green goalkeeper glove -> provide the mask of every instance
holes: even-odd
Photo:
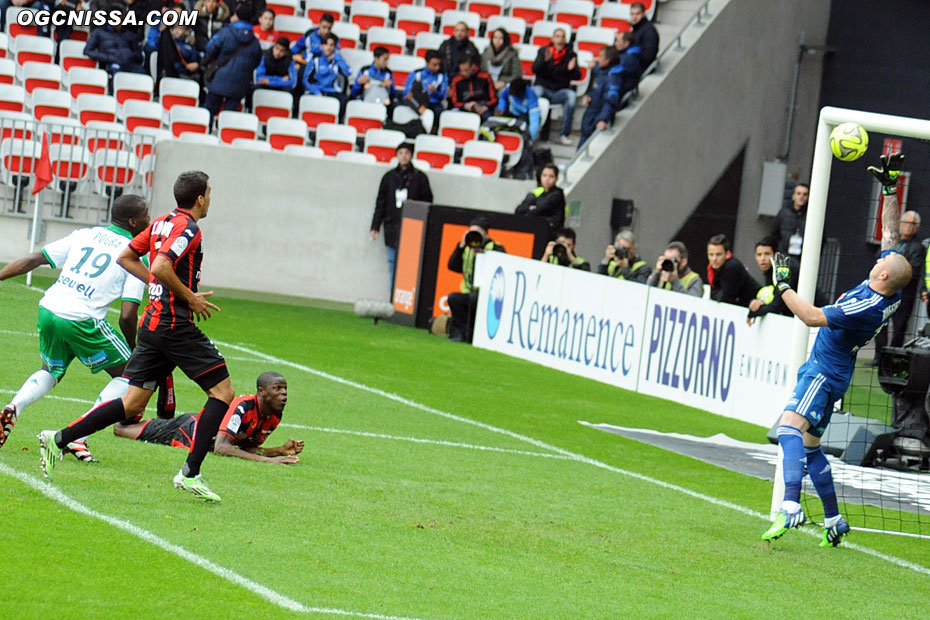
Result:
[[[868,171],[879,180],[882,185],[882,191],[883,195],[892,195],[896,194],[897,188],[897,181],[904,159],[904,155],[899,152],[889,156],[883,155],[880,158],[881,167],[869,166]]]
[[[776,289],[782,293],[791,288],[789,282],[791,275],[788,256],[781,253],[776,253],[772,260],[772,273],[773,283]]]

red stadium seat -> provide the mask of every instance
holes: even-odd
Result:
[[[387,110],[383,104],[377,103],[370,103],[359,100],[352,100],[347,103],[345,112],[345,124],[350,126],[356,129],[359,135],[364,135],[369,129],[378,129],[382,128],[386,118]]]
[[[327,156],[334,157],[341,151],[354,151],[357,137],[357,132],[355,128],[350,126],[331,123],[322,123],[317,126],[316,139],[316,146],[322,149]]]
[[[210,114],[208,110],[200,107],[180,105],[174,105],[169,112],[169,128],[175,137],[179,137],[188,132],[192,133],[207,134],[210,120]]]
[[[472,140],[463,145],[462,164],[480,167],[483,171],[485,176],[499,176],[504,152],[504,148],[501,144],[484,141]]]
[[[439,120],[439,135],[445,137],[452,138],[459,147],[468,141],[476,139],[481,123],[481,117],[476,113],[453,110],[441,112]]]
[[[406,140],[405,134],[399,131],[379,129],[372,129],[365,134],[364,151],[374,156],[378,162],[385,163],[389,163],[395,156],[397,147]]]
[[[253,101],[252,99],[253,112],[258,118],[260,123],[264,124],[268,122],[270,118],[277,117],[290,118],[293,107],[293,94],[289,92],[270,89],[256,89],[253,93]]]
[[[66,79],[68,86],[68,90],[72,98],[76,100],[81,94],[87,94],[106,95],[109,84],[109,77],[106,71],[99,69],[76,66],[67,72]]]
[[[299,108],[298,117],[306,123],[310,131],[314,131],[319,124],[324,123],[338,123],[341,104],[339,100],[333,97],[328,97],[316,95],[303,95],[299,101]]]
[[[234,140],[242,138],[251,140],[257,138],[259,127],[259,119],[255,114],[223,110],[218,114],[217,119],[218,135],[222,143],[231,144]]]
[[[435,12],[432,8],[423,6],[415,6],[408,3],[397,8],[395,20],[395,26],[405,32],[408,38],[415,38],[419,32],[431,32],[435,21]]]
[[[455,141],[450,138],[425,134],[416,136],[414,146],[414,159],[428,163],[432,169],[441,169],[452,161],[455,154]]]
[[[268,120],[267,129],[267,139],[272,148],[276,150],[285,150],[288,145],[305,145],[307,139],[308,129],[307,124],[303,121],[299,119],[273,117]]]

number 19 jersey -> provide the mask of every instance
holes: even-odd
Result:
[[[117,262],[117,258],[132,238],[129,232],[117,226],[78,229],[66,237],[48,244],[41,250],[52,267],[61,269],[60,276],[46,292],[38,304],[63,319],[77,321],[88,319],[104,319],[109,305],[118,298],[140,303],[145,286],[141,281],[127,273]]]

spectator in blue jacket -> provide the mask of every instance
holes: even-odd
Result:
[[[408,77],[403,95],[404,99],[411,101],[417,106],[420,115],[427,109],[434,111],[434,118],[438,121],[439,116],[443,110],[449,84],[449,78],[442,71],[442,56],[437,50],[428,50],[426,54],[426,67],[414,72]]]
[[[115,26],[109,25],[98,27],[91,31],[84,49],[84,54],[94,60],[112,75],[119,71],[141,73],[147,73],[142,65],[143,57],[136,33],[124,28],[119,24]]]
[[[531,140],[535,141],[538,135],[540,127],[540,112],[537,95],[532,89],[528,88],[528,82],[522,78],[516,78],[501,91],[497,105],[496,114],[500,116],[507,116],[519,119],[527,123],[527,132]]]
[[[193,45],[193,38],[187,25],[176,24],[169,29],[162,32],[159,38],[157,75],[159,80],[163,77],[194,79],[199,81],[202,55]]]
[[[223,28],[209,41],[204,60],[206,64],[213,60],[226,64],[217,69],[212,79],[206,85],[205,107],[211,112],[211,121],[219,113],[220,109],[235,110],[239,107],[241,100],[251,92],[252,73],[261,61],[261,49],[252,29],[253,8],[245,3],[240,5],[229,26]]]
[[[310,94],[336,97],[342,104],[343,109],[346,101],[345,89],[351,74],[351,68],[336,50],[336,38],[331,32],[321,38],[321,54],[311,58],[306,68],[303,80],[303,87]]]
[[[297,64],[290,55],[290,41],[285,37],[279,37],[273,47],[265,51],[261,62],[256,72],[256,87],[278,90],[293,91],[297,83]]]
[[[642,48],[635,44],[635,35],[630,32],[625,32],[617,35],[615,46],[619,53],[619,63],[622,67],[621,100],[625,94],[635,88],[639,81],[645,68]]]
[[[377,46],[373,51],[374,59],[372,64],[361,69],[351,91],[351,99],[360,98],[366,101],[378,102],[389,106],[396,99],[397,95],[393,80],[393,75],[388,66],[390,53],[384,46]]]
[[[621,88],[621,76],[623,68],[620,64],[620,54],[614,46],[605,46],[600,50],[594,69],[593,80],[596,86],[583,98],[587,108],[582,118],[581,137],[579,144],[579,149],[596,130],[605,130],[613,120],[614,115],[619,108]]]
[[[307,31],[291,48],[291,52],[294,56],[294,60],[301,64],[307,64],[312,57],[319,56],[322,52],[322,38],[331,33],[334,22],[334,18],[330,13],[325,13],[320,17],[320,21],[318,26]],[[338,38],[336,38],[335,50],[339,51],[339,45]]]

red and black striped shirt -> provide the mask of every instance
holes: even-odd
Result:
[[[149,254],[149,264],[153,266],[156,256],[161,255],[169,259],[180,282],[192,291],[197,292],[201,273],[202,251],[202,234],[196,222],[188,211],[177,209],[155,219],[147,229],[137,235],[130,243],[130,248],[141,256]],[[159,326],[171,330],[181,321],[192,322],[193,318],[186,302],[178,297],[150,274],[149,283],[149,302],[140,321],[140,327],[154,332]]]
[[[262,415],[259,398],[256,394],[240,396],[233,400],[219,428],[218,432],[229,436],[235,444],[244,449],[250,450],[261,446],[267,438],[277,427],[281,420],[280,414],[269,413],[266,417]]]

